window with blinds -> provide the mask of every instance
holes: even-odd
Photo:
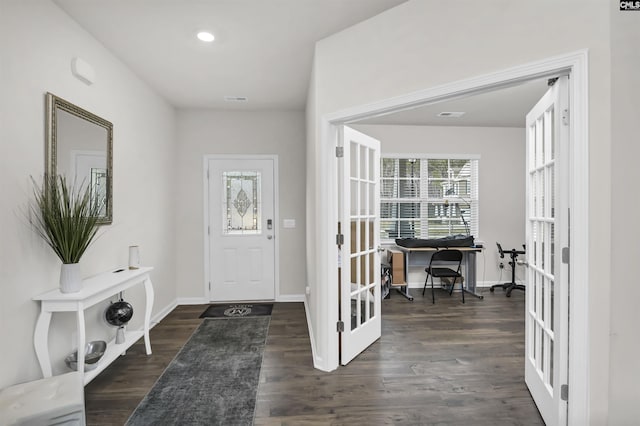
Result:
[[[389,156],[381,158],[381,239],[389,241],[398,238],[435,238],[459,234],[478,236],[478,158],[459,157],[399,158]]]

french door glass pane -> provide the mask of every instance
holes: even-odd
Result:
[[[546,335],[543,328],[541,328],[541,332],[540,341],[541,345],[540,346],[540,355],[541,353],[539,366],[543,376],[544,378],[545,366],[545,343],[547,340]]]
[[[550,211],[549,216],[552,218],[556,217],[555,216],[555,168],[552,164],[549,168],[549,184],[551,192],[550,203]]]
[[[530,207],[530,216],[534,217],[536,216],[537,208],[537,204],[538,200],[537,193],[536,176],[535,172],[531,174],[530,175],[530,190],[532,201]]]
[[[554,309],[555,299],[554,301],[555,294],[554,281],[550,279],[549,284],[549,297],[550,295],[549,308],[549,328],[553,333],[555,327],[554,320]]]
[[[368,321],[376,315],[375,306],[376,277],[380,272],[379,266],[375,261],[375,252],[371,245],[373,240],[374,224],[372,219],[352,221],[351,230],[351,250],[350,254],[351,274],[351,301],[351,311],[350,326],[352,331]]]
[[[359,215],[368,215],[370,210],[369,197],[368,183],[361,181],[359,190],[360,202],[360,206]]]
[[[540,207],[539,216],[541,217],[545,216],[545,205],[546,199],[545,188],[546,190],[545,183],[545,176],[544,169],[539,171],[539,175],[541,180],[540,187]]]
[[[351,193],[350,202],[350,216],[357,216],[359,211],[359,204],[360,199],[359,194],[359,189],[358,180],[351,178],[350,183],[350,189]]]
[[[553,365],[554,359],[554,341],[550,339],[549,348],[549,359],[550,363],[549,370],[549,384],[553,389],[554,383],[553,379],[554,377],[554,363]]]
[[[535,313],[537,308],[537,299],[535,295],[537,291],[538,283],[538,275],[534,272],[532,275],[531,284],[530,282],[531,288],[527,290],[529,291],[531,295],[534,295],[530,298],[531,302],[531,309],[530,313]]]
[[[544,246],[546,234],[547,234],[547,230],[548,224],[544,222],[540,222],[540,227],[542,228],[542,232],[540,232],[540,267],[543,271],[544,269],[544,264],[546,259],[545,256],[545,246]]]
[[[540,292],[540,302],[541,300],[540,307],[539,318],[543,323],[544,325],[545,315],[545,305],[546,307],[545,298],[545,294],[546,280],[542,275],[541,279]]]
[[[549,140],[550,150],[550,160],[554,160],[555,158],[555,135],[553,130],[555,127],[554,128],[555,119],[554,108],[550,108],[548,118],[548,123],[550,130],[549,134],[550,134]]]

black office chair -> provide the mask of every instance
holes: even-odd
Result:
[[[515,279],[515,267],[517,263],[517,257],[521,254],[525,254],[525,250],[517,250],[513,249],[507,252],[512,260],[509,261],[512,271],[512,275],[511,282],[500,284],[492,285],[489,290],[493,293],[496,287],[502,287],[506,292],[506,296],[509,297],[511,296],[511,292],[515,289],[522,290],[524,291],[526,287],[524,285],[516,284]],[[504,251],[499,243],[496,242],[500,256],[500,258],[504,258],[505,251]],[[525,248],[524,244],[522,248]]]
[[[435,303],[434,283],[433,280],[434,277],[441,278],[447,277],[454,278],[448,293],[451,295],[457,279],[462,277],[461,272],[461,263],[463,256],[461,251],[445,249],[446,250],[439,250],[432,254],[429,267],[425,268],[425,272],[427,273],[423,290],[423,296],[430,276],[431,278],[432,303]],[[444,262],[448,264],[457,262],[457,269],[453,269],[438,265]],[[461,279],[462,293],[462,300],[464,304],[464,288]]]

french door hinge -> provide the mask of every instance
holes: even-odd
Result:
[[[336,245],[340,246],[344,244],[344,235],[342,234],[336,234]]]
[[[562,123],[567,126],[569,125],[570,121],[570,112],[568,108],[566,108],[562,110],[562,115],[561,113],[562,119]]]
[[[344,332],[344,322],[342,321],[338,321],[337,324],[337,332],[341,333]]]
[[[568,384],[562,384],[560,390],[560,396],[561,400],[566,401],[568,401],[568,392],[569,392],[568,388]]]
[[[210,235],[210,227],[209,225],[207,231],[208,235]]]
[[[562,250],[562,263],[567,264],[571,263],[570,262],[570,248],[568,247],[563,247]]]
[[[337,146],[336,149],[336,157],[339,158],[343,158],[344,156],[344,147],[340,146]]]
[[[208,283],[209,289],[210,292],[211,290],[211,282]]]
[[[210,175],[209,176],[209,171],[207,168],[207,179],[209,179]]]

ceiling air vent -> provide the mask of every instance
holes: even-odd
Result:
[[[462,117],[465,113],[466,112],[442,112],[437,114],[438,117],[451,118],[458,118]]]
[[[225,96],[224,98],[226,102],[247,102],[247,97],[241,96]]]

